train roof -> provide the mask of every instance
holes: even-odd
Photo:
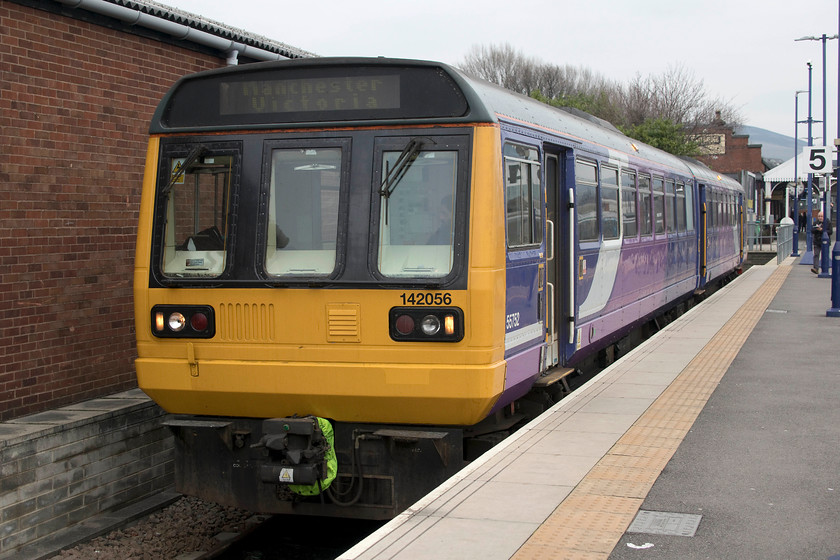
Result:
[[[429,61],[383,58],[331,58],[321,57],[257,63],[207,71],[183,77],[169,91],[159,105],[150,128],[150,133],[193,132],[279,127],[344,126],[348,124],[402,125],[406,124],[504,122],[537,130],[569,145],[580,147],[589,152],[641,167],[668,169],[675,174],[694,177],[699,181],[741,191],[738,181],[718,174],[699,162],[685,160],[626,136],[611,124],[581,111],[557,108],[475,77],[446,64]],[[389,109],[365,110],[278,110],[274,112],[251,110],[247,104],[266,104],[266,94],[229,102],[230,92],[246,82],[252,90],[255,86],[280,88],[285,101],[289,95],[287,90],[298,87],[323,87],[324,79],[358,79],[367,88],[377,79],[384,79],[387,87],[391,75],[399,75],[400,83],[393,87],[392,98],[385,86],[378,101]],[[355,92],[343,91],[332,101],[347,103]],[[297,92],[292,100],[300,106],[302,96]],[[225,109],[218,107],[226,103],[230,106]],[[353,71],[336,72],[341,68]]]

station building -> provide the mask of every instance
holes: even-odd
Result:
[[[745,193],[745,202],[749,221],[755,221],[761,212],[761,202],[764,188],[763,173],[768,170],[768,166],[762,156],[762,145],[749,143],[749,135],[736,133],[735,127],[722,120],[719,110],[712,124],[698,137],[701,153],[697,158],[714,171],[730,176],[741,182]]]
[[[0,422],[136,387],[132,290],[133,254],[149,122],[159,100],[179,76],[238,63],[315,56],[311,53],[149,1],[109,0],[0,0],[0,126],[3,132],[0,165]]]

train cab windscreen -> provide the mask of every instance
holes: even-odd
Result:
[[[271,157],[271,175],[269,189],[269,216],[265,268],[270,276],[290,275],[323,276],[333,273],[336,262],[337,229],[339,210],[339,192],[342,163],[342,150],[338,147],[299,148],[273,149]]]
[[[202,146],[195,148],[183,157],[169,157],[167,173],[162,176],[169,179],[162,192],[165,207],[163,211],[165,218],[161,270],[165,276],[180,278],[211,278],[220,276],[225,269],[227,257],[227,223],[234,170],[235,155],[228,153],[215,153]]]
[[[444,278],[451,272],[454,258],[455,208],[458,167],[458,151],[422,149],[419,141],[411,140],[402,151],[383,151],[381,166],[383,178],[381,187],[378,269],[385,277]]]

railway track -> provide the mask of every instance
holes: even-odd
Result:
[[[380,527],[385,522],[363,520],[298,516],[286,516],[276,515],[268,518],[262,523],[215,553],[201,558],[220,560],[332,560]]]

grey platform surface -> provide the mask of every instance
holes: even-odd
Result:
[[[840,365],[840,319],[826,317],[830,281],[816,278],[805,266],[793,265],[788,278],[762,317],[691,430],[651,490],[641,510],[686,517],[693,537],[634,532],[624,534],[610,555],[553,556],[557,558],[779,559],[786,558],[827,558],[840,552]],[[529,557],[516,553],[595,464],[648,407],[710,339],[777,267],[775,263],[755,268],[679,320],[691,323],[670,331],[667,342],[646,343],[635,350],[635,370],[620,378],[610,368],[366,539],[340,556],[339,560],[395,560],[461,558],[491,560]]]
[[[829,280],[817,278],[807,267],[796,264],[742,348],[692,428],[643,503],[642,510],[696,514],[703,515],[694,538],[626,532],[609,558],[614,560],[637,559],[825,559],[840,554],[840,318],[826,318],[826,310],[831,307]],[[630,546],[654,545],[642,550]]]

